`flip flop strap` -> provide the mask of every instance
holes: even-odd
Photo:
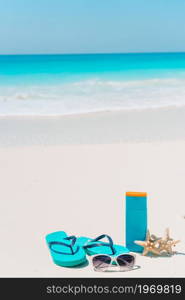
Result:
[[[84,245],[85,250],[86,249],[95,247],[100,246],[105,246],[110,247],[111,251],[112,251],[112,255],[113,255],[117,252],[116,251],[114,247],[114,244],[112,239],[109,235],[103,234],[94,239],[90,241],[92,243],[90,244]],[[106,237],[108,240],[108,242],[107,243],[103,242],[100,241],[102,239]],[[98,242],[99,240],[100,242]]]
[[[58,254],[72,255],[76,254],[79,250],[79,246],[78,245],[75,251],[73,249],[74,244],[75,246],[76,240],[77,240],[75,236],[70,236],[63,239],[66,240],[72,240],[71,244],[68,244],[64,242],[60,242],[56,241],[49,242],[49,246],[50,250]],[[71,252],[72,253],[68,253],[60,251],[53,249],[54,244],[55,245],[58,245],[65,246],[69,248],[70,248]]]

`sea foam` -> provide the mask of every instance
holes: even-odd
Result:
[[[92,79],[58,84],[18,85],[17,86],[5,85],[0,87],[0,116],[11,115],[61,115],[85,113],[100,111],[128,110],[139,109],[138,110],[173,106],[185,106],[185,79],[181,78],[158,78],[138,80],[105,80],[97,78]]]

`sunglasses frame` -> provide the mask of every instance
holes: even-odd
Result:
[[[114,257],[110,255],[106,254],[96,254],[91,256],[92,265],[93,265],[94,269],[94,271],[101,272],[105,272],[109,270],[107,269],[112,269],[114,267],[119,267],[119,270],[116,271],[128,271],[133,270],[136,262],[136,255],[133,253],[129,252],[128,254],[126,253],[119,254],[118,256],[114,256]],[[111,260],[108,266],[103,268],[104,267],[96,268],[93,264],[93,257],[94,258],[100,256],[102,256],[100,255],[109,257]],[[134,258],[134,262],[132,267],[129,267],[129,265],[127,262],[127,266],[120,266],[117,260],[119,257],[123,255],[130,255]],[[113,266],[113,261],[116,264],[114,265]]]

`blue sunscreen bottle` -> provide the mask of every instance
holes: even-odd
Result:
[[[147,227],[147,193],[139,192],[126,192],[126,247],[131,251],[137,252],[141,252],[143,251],[143,247],[134,243],[135,240],[139,240],[143,241],[146,239]]]

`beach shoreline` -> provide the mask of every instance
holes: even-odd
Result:
[[[55,118],[0,118],[0,171],[1,191],[0,234],[4,244],[0,261],[1,268],[0,277],[100,277],[184,277],[184,271],[182,266],[185,250],[184,228],[185,224],[184,216],[185,212],[184,191],[185,165],[185,109],[170,109],[161,111],[95,113],[86,115],[66,116]],[[137,255],[137,264],[142,267],[134,272],[120,273],[98,273],[93,271],[91,265],[84,268],[68,269],[55,266],[52,262],[45,241],[45,235],[50,232],[58,230],[64,230],[69,234],[80,236],[94,237],[104,233],[111,235],[115,242],[124,244],[125,236],[125,192],[130,190],[137,191],[146,191],[148,195],[148,213],[149,227],[154,234],[163,235],[166,227],[170,227],[172,237],[182,241],[175,249],[181,254],[168,258],[153,259]]]

